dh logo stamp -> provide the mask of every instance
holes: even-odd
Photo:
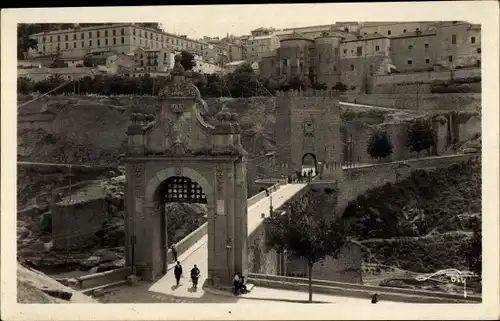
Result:
[[[456,269],[443,269],[445,270],[440,270],[436,272],[427,274],[422,274],[415,277],[416,281],[437,280],[433,278],[439,276],[444,276],[448,277],[451,282],[454,283],[463,284],[464,294],[464,298],[468,297],[467,296],[467,292],[466,287],[467,278],[477,277],[478,275],[469,271],[460,271]]]

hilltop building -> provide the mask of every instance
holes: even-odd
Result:
[[[452,22],[370,23],[365,23],[356,30],[355,25],[331,25],[328,30],[325,26],[302,28],[304,33],[297,32],[298,28],[288,31],[276,32],[273,36],[279,37],[279,46],[270,47],[267,52],[259,52],[259,66],[260,74],[267,77],[280,76],[290,77],[297,76],[308,82],[324,83],[330,88],[340,82],[352,90],[369,94],[376,76],[393,72],[406,72],[429,71],[439,68],[454,69],[480,66],[481,41],[479,25],[456,21]]]

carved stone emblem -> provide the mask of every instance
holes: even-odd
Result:
[[[216,166],[216,174],[217,188],[218,192],[222,192],[223,190],[224,181],[223,180],[223,168],[220,166]]]
[[[141,194],[143,182],[144,166],[144,164],[142,164],[138,163],[140,164],[135,164],[135,170],[134,168],[135,174],[134,172],[135,180],[135,190],[136,196],[140,196]]]
[[[171,106],[171,110],[175,113],[180,113],[184,112],[184,105],[182,104],[172,104]]]
[[[178,97],[193,98],[198,97],[199,93],[195,85],[192,84],[188,82],[183,82],[179,83],[172,83],[167,85],[164,89],[162,93],[162,97],[166,98],[173,97],[180,98]]]
[[[175,167],[175,175],[177,176],[181,176],[182,174],[182,170],[181,166],[177,165]]]

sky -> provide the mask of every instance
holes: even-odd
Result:
[[[173,7],[169,8],[168,19],[163,19],[159,21],[165,31],[180,34],[186,34],[190,38],[198,39],[204,36],[215,37],[224,37],[229,33],[237,36],[245,34],[250,34],[250,31],[262,27],[273,27],[278,29],[314,25],[329,24],[333,24],[334,20],[322,10],[321,5],[308,4],[306,9],[303,5],[289,5],[285,6],[267,5],[229,6],[198,6],[197,8],[187,7]],[[303,14],[305,9],[308,14]]]

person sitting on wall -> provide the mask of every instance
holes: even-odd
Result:
[[[239,286],[241,291],[241,293],[246,293],[247,291],[246,282],[246,278],[243,276],[242,275],[240,279],[239,283],[240,282]]]
[[[240,288],[240,280],[239,273],[235,273],[235,274],[233,278],[234,294],[234,295],[238,295]]]

